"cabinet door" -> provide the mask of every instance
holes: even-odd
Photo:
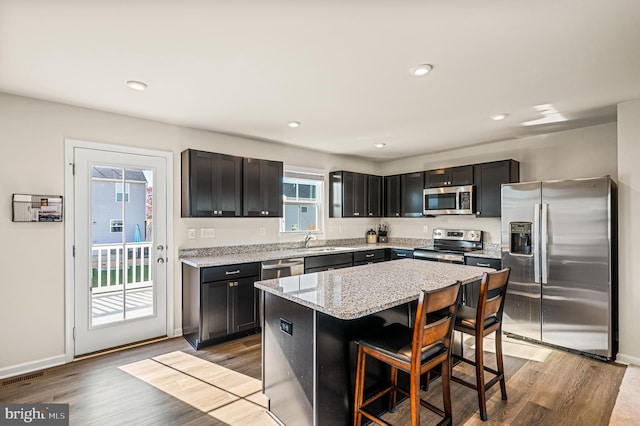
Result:
[[[382,185],[382,176],[368,175],[367,178],[367,215],[370,217],[382,217],[382,200],[383,196]]]
[[[342,217],[361,217],[365,216],[366,208],[366,175],[358,173],[344,171],[342,174]]]
[[[282,217],[283,191],[282,181],[283,171],[283,163],[274,161],[245,158],[243,162],[243,216],[263,216]]]
[[[462,166],[425,171],[425,187],[429,188],[450,186],[473,185],[473,166],[469,165],[467,166]]]
[[[423,214],[423,201],[424,179],[423,171],[401,175],[401,216],[406,217],[421,217]]]
[[[475,194],[476,215],[483,217],[501,217],[501,184],[506,183],[519,182],[519,163],[513,160],[502,161],[478,164],[474,166],[474,181],[476,189]]]
[[[400,175],[394,175],[392,176],[384,176],[384,217],[401,217],[401,179]]]
[[[231,292],[233,287],[229,286],[229,282],[225,281],[202,283],[202,291],[201,295],[202,299],[202,309],[201,316],[202,320],[201,337],[201,341],[226,336],[231,328],[232,319],[229,307],[231,303]]]
[[[182,217],[239,216],[241,213],[241,179],[242,163],[241,158],[227,155],[193,150],[187,150],[182,153]]]
[[[258,326],[257,307],[257,291],[254,287],[254,282],[259,280],[258,276],[240,279],[234,282],[234,291],[233,304],[232,308],[234,315],[233,327],[232,332],[239,332],[253,329]]]

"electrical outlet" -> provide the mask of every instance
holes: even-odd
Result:
[[[424,233],[428,233],[428,225],[424,225],[423,227],[423,231]]]
[[[196,237],[196,229],[188,229],[188,238],[191,239],[195,239]]]
[[[201,231],[201,238],[215,238],[215,229],[213,228],[202,228]]]
[[[259,230],[259,232],[260,236],[264,236],[266,235],[266,231],[265,227],[261,227]]]

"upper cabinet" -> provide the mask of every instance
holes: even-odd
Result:
[[[383,191],[382,187],[383,185],[383,180],[382,176],[368,175],[367,178],[367,216],[372,217],[382,217]]]
[[[476,217],[501,217],[501,185],[505,183],[510,183],[519,182],[519,162],[512,160],[498,161],[473,165],[474,173],[476,207]]]
[[[430,188],[450,186],[472,185],[474,182],[474,165],[468,165],[462,166],[447,168],[425,171],[425,188]]]
[[[382,208],[382,177],[346,171],[330,172],[330,200],[329,217],[380,217]]]
[[[424,172],[415,172],[406,174],[400,175],[400,197],[401,209],[400,213],[402,217],[419,217],[423,216],[423,201],[424,179]]]
[[[243,216],[283,217],[283,162],[247,158],[243,158]]]
[[[401,203],[400,199],[401,195],[401,175],[394,175],[390,176],[384,176],[384,217],[401,217]]]
[[[242,212],[241,207],[242,158],[228,155],[192,150],[182,151],[182,217],[228,217],[241,216]]]

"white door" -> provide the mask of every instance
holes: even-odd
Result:
[[[73,147],[75,171],[73,184],[74,214],[74,356],[80,355],[156,337],[167,335],[167,157],[134,154],[98,149]]]

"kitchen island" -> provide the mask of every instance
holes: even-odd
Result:
[[[412,325],[415,303],[421,290],[434,290],[459,282],[464,285],[481,279],[482,273],[494,269],[407,259],[256,282],[255,286],[264,292],[262,300],[263,334],[263,391],[269,399],[269,412],[286,425],[351,424],[352,399],[354,383],[355,349],[354,340],[384,325],[396,322]],[[383,366],[373,365],[367,368],[369,383],[365,383],[369,392],[374,391],[387,376]]]

